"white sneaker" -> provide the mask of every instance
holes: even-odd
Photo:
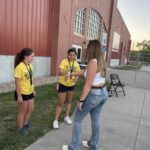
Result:
[[[68,150],[68,145],[63,145],[62,148],[62,150]]]
[[[82,146],[87,147],[85,148],[90,148],[89,144],[88,146],[88,141],[82,141]]]
[[[71,123],[72,125],[72,122],[70,118],[68,117],[70,116],[66,116],[64,119],[65,122],[70,125]]]
[[[58,129],[59,127],[58,122],[59,121],[55,120],[53,122],[53,127],[54,129]]]

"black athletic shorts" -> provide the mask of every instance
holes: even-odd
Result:
[[[21,95],[23,99],[23,101],[27,101],[32,99],[35,98],[34,94],[32,93],[28,95],[22,94]],[[16,101],[17,99],[17,94],[15,90],[14,97]]]
[[[58,89],[58,93],[65,93],[69,91],[74,91],[75,87],[76,86],[66,86],[60,83],[59,82]]]

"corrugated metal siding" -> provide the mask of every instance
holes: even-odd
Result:
[[[50,40],[51,24],[51,20],[52,0],[0,0],[0,55],[4,54],[7,55],[12,55],[16,54],[17,51],[25,47],[30,47],[34,49],[35,49],[36,55],[45,56],[50,56]]]

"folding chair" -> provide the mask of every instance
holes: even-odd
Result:
[[[125,97],[125,93],[124,89],[125,85],[124,86],[121,82],[118,74],[110,74],[111,83],[110,84],[108,88],[108,92],[110,93],[111,91],[111,96],[113,91],[114,91],[116,95],[116,97],[118,97],[118,93],[120,92],[124,92],[123,93]],[[120,90],[117,89],[120,88]]]

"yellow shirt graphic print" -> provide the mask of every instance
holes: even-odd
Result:
[[[33,92],[34,88],[33,84],[31,84],[30,74],[33,78],[33,68],[31,64],[30,63],[28,67],[28,64],[27,66],[22,62],[19,64],[18,64],[14,70],[14,77],[20,79],[20,82],[21,94],[29,95],[30,94]]]

